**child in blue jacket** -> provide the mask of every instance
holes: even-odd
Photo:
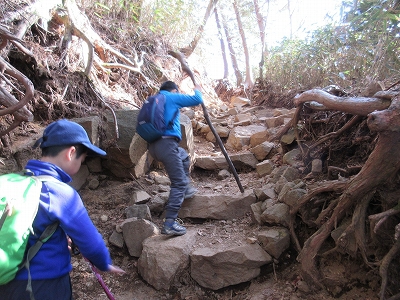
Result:
[[[79,194],[68,183],[72,181],[71,176],[78,172],[82,163],[87,155],[107,155],[105,152],[91,143],[84,128],[77,123],[66,120],[60,120],[50,124],[45,130],[41,139],[37,142],[42,150],[42,156],[40,160],[29,160],[25,168],[34,175],[44,175],[51,176],[57,180],[43,181],[38,212],[33,223],[33,231],[35,235],[31,235],[28,242],[28,247],[34,244],[37,239],[47,226],[55,222],[60,224],[47,242],[46,241],[30,262],[30,272],[33,297],[38,300],[69,300],[73,299],[71,283],[69,274],[72,268],[71,259],[67,237],[69,237],[79,249],[82,255],[88,259],[97,269],[121,274],[125,272],[112,264],[111,257],[102,237],[92,222]],[[15,300],[31,299],[30,293],[26,291],[28,282],[28,270],[24,267],[17,274],[14,280],[5,285],[0,286],[0,299]]]
[[[180,124],[180,108],[187,107],[196,106],[203,103],[201,88],[198,84],[194,88],[194,95],[183,94],[179,92],[178,86],[173,81],[166,81],[160,87],[160,93],[165,95],[166,99],[164,115],[166,124],[173,124],[164,133],[162,137],[149,145],[149,152],[155,159],[163,163],[164,166],[171,182],[171,188],[165,211],[165,221],[161,230],[161,234],[174,235],[184,235],[186,232],[186,228],[178,223],[176,220],[183,201],[192,197],[197,193],[197,189],[190,184],[189,170],[190,164],[190,159],[188,153],[178,144],[182,139]]]

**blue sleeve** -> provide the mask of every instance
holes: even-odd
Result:
[[[202,93],[198,90],[194,90],[194,95],[182,94],[173,94],[173,99],[176,104],[180,107],[186,107],[195,106],[200,104],[203,103]]]
[[[175,93],[164,91],[159,92],[163,94],[167,97],[167,106],[180,108],[185,107],[195,106],[200,104],[203,103],[202,93],[198,90],[194,90],[194,95]],[[173,105],[170,105],[172,101]]]
[[[60,188],[61,184],[56,184],[58,186],[54,203],[50,203],[49,211],[53,216],[59,220],[61,227],[65,232],[74,242],[79,249],[82,255],[94,264],[100,271],[108,271],[108,265],[112,264],[111,258],[102,236],[97,229],[90,218],[80,196],[72,187],[68,186]],[[49,185],[54,185],[50,183]]]

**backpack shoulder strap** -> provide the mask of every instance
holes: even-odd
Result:
[[[37,241],[28,249],[26,258],[24,262],[22,262],[19,268],[20,269],[26,266],[29,271],[29,263],[31,259],[35,256],[40,249],[43,244],[44,243],[53,235],[57,228],[59,224],[59,222],[54,222],[46,227],[46,228],[42,233]],[[40,180],[41,182],[45,181],[60,182],[59,180],[49,175],[28,175],[26,176],[31,176],[36,180]]]
[[[59,222],[54,222],[46,227],[46,228],[35,243],[35,244],[31,246],[28,250],[26,260],[21,266],[20,268],[27,264],[28,264],[29,267],[29,262],[37,253],[40,249],[43,244],[53,235],[57,228],[59,224]]]
[[[32,259],[38,252],[44,243],[52,236],[59,226],[59,222],[54,222],[46,227],[46,228],[42,233],[37,241],[28,249],[27,254],[25,259],[19,266],[19,270],[25,267],[28,272],[28,281],[26,289],[30,294],[31,300],[33,296],[32,282],[30,270],[30,262]],[[49,175],[31,175],[35,180],[40,180],[41,182],[45,181],[60,182],[57,179]]]

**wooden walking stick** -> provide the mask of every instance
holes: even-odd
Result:
[[[241,192],[243,193],[244,191],[237,173],[235,168],[219,136],[216,131],[211,122],[206,108],[204,104],[205,103],[201,103],[205,119],[215,137],[220,148],[227,161],[230,168],[234,175],[236,181]],[[191,79],[194,85],[196,85],[196,81],[193,73],[190,69],[185,59],[184,55],[180,52],[168,51],[168,54],[172,56],[178,60],[181,64],[182,70],[188,74],[188,75]]]

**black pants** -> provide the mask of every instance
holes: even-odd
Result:
[[[62,277],[54,279],[40,280],[32,280],[32,284],[33,294],[35,300],[73,300],[72,295],[72,290],[70,278],[69,274]],[[27,280],[14,280],[5,285],[0,285],[0,300],[30,300],[30,293],[26,291],[27,284]]]

